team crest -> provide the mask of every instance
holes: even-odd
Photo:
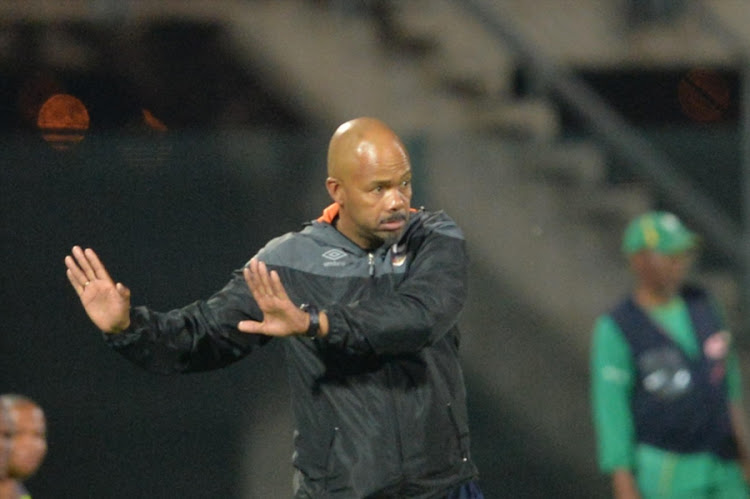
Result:
[[[346,256],[345,252],[337,248],[333,248],[326,251],[321,256],[331,261],[337,261]]]

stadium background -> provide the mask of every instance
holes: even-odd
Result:
[[[625,220],[648,207],[673,209],[708,236],[695,278],[714,286],[726,301],[744,360],[748,346],[744,309],[747,263],[743,260],[746,164],[742,99],[746,52],[741,27],[750,21],[750,9],[740,1],[671,2],[581,1],[561,9],[560,2],[402,1],[259,1],[0,2],[0,225],[3,268],[0,347],[0,392],[19,392],[34,398],[48,413],[50,454],[28,486],[35,497],[166,498],[236,497],[243,498],[288,497],[291,486],[291,427],[285,369],[277,344],[221,371],[167,378],[143,372],[107,348],[84,315],[64,275],[63,257],[74,243],[96,248],[115,278],[132,288],[135,303],[165,310],[210,295],[267,240],[315,217],[327,202],[323,181],[327,141],[337,123],[358,115],[377,115],[391,124],[406,140],[417,175],[414,204],[446,209],[466,230],[472,257],[471,299],[463,316],[463,356],[469,390],[474,453],[488,498],[603,497],[609,485],[597,472],[588,405],[588,335],[593,318],[621,295],[629,281],[617,246]],[[59,130],[36,121],[42,104],[54,93],[74,95],[86,106],[90,119],[86,128],[62,115]],[[591,118],[592,101],[566,91],[570,82],[583,85],[607,110]],[[698,69],[705,78],[689,82],[697,102],[680,92]],[[682,182],[664,182],[664,171],[675,172]],[[645,159],[631,156],[634,149],[655,152]]]

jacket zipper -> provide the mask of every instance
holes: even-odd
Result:
[[[393,390],[389,390],[389,396],[391,401],[392,415],[394,424],[393,425],[398,453],[399,460],[398,469],[400,474],[402,470],[404,461],[403,450],[403,444],[401,434],[401,427],[396,408],[397,404],[396,397]],[[369,274],[372,278],[375,273],[375,254],[371,252],[368,255]],[[392,387],[393,383],[392,366],[388,366],[387,371],[388,384]]]

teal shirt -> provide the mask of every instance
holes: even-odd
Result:
[[[597,438],[598,461],[601,469],[607,473],[619,468],[634,469],[636,448],[634,423],[630,406],[630,398],[636,379],[636,373],[628,344],[618,326],[609,315],[601,315],[594,325],[591,358],[591,393],[593,417]],[[662,327],[683,350],[691,357],[699,356],[700,350],[685,302],[680,296],[665,305],[648,310],[649,316]],[[728,396],[731,402],[740,402],[742,391],[738,359],[732,347],[727,362],[727,382]]]

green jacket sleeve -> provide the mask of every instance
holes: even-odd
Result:
[[[609,316],[603,315],[596,320],[592,337],[591,364],[591,397],[593,418],[596,435],[599,468],[603,471],[611,472],[619,468],[632,468],[635,444],[635,432],[630,403],[630,399],[634,384],[635,373],[629,348],[619,328]]]

